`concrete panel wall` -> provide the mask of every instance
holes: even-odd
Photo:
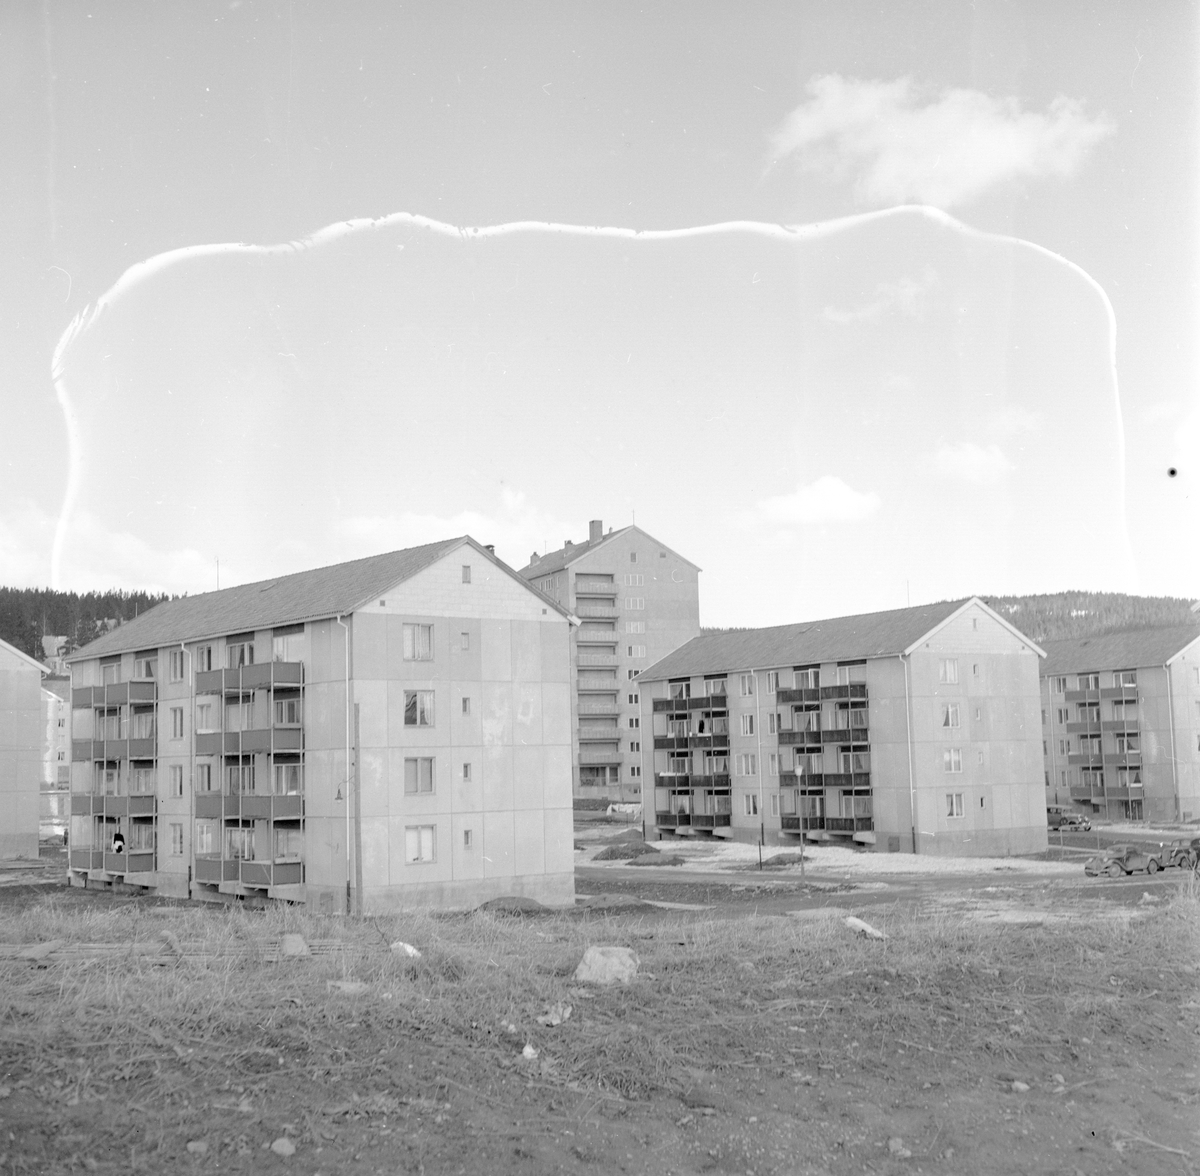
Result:
[[[0,858],[38,858],[39,786],[42,769],[42,725],[41,672],[4,643],[0,643]]]

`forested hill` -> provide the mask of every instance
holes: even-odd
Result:
[[[41,639],[43,635],[66,636],[71,650],[84,645],[115,625],[131,619],[168,597],[140,592],[109,591],[100,593],[61,592],[50,589],[26,589],[0,588],[0,638],[40,661],[44,659]]]
[[[1118,630],[1195,624],[1200,628],[1200,613],[1190,611],[1192,601],[1180,598],[1136,596],[1118,593],[1067,591],[1053,594],[1022,596],[982,596],[986,603],[1035,642],[1095,635]],[[702,627],[701,634],[730,631],[719,627]],[[810,618],[796,617],[797,622]]]

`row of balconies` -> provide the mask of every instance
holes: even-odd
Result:
[[[155,850],[131,850],[117,854],[105,849],[79,848],[71,848],[68,852],[69,869],[91,872],[101,871],[112,875],[143,874],[152,873],[156,870]]]
[[[301,794],[214,793],[198,793],[195,798],[195,815],[197,819],[245,819],[287,821],[303,819],[305,813],[304,798]]]
[[[616,596],[619,587],[613,580],[596,580],[576,578],[574,582],[574,591],[577,596]]]
[[[304,663],[298,662],[272,661],[248,665],[235,669],[223,669],[197,672],[195,676],[195,690],[196,694],[225,693],[236,693],[256,689],[272,689],[276,687],[294,688],[304,684]]]
[[[1096,701],[1110,699],[1128,699],[1137,697],[1138,691],[1136,684],[1129,686],[1067,691],[1062,696],[1067,703],[1074,703]]]
[[[696,710],[711,710],[715,712],[726,712],[728,708],[728,696],[724,693],[683,698],[653,699],[653,711],[657,713],[674,711],[681,712]]]
[[[72,707],[76,709],[113,706],[129,703],[151,703],[157,701],[157,683],[153,680],[135,680],[90,687],[80,687],[72,690]]]
[[[671,736],[655,736],[653,743],[655,750],[671,750],[684,751],[692,749],[715,749],[719,748],[728,749],[729,745],[729,734],[705,734],[703,735]]]
[[[1065,724],[1065,731],[1069,734],[1082,734],[1106,732],[1123,732],[1136,733],[1139,729],[1139,722],[1135,719],[1093,719],[1070,721]]]
[[[786,746],[807,744],[846,743],[865,743],[869,741],[869,728],[865,726],[853,726],[851,727],[804,731],[784,730],[778,731],[778,742],[780,746]]]
[[[615,725],[601,724],[581,726],[578,730],[578,738],[580,742],[610,742],[619,741],[622,736],[622,729]]]
[[[817,789],[828,788],[843,789],[871,788],[871,774],[867,772],[834,772],[803,774],[792,772],[781,772],[779,778],[779,788],[798,787]]]
[[[1071,753],[1067,755],[1068,764],[1072,766],[1120,766],[1141,768],[1142,764],[1140,750],[1127,752],[1079,753]]]
[[[671,774],[655,773],[655,786],[687,791],[698,790],[728,789],[731,785],[731,777],[728,773],[705,774]]]
[[[621,684],[616,677],[595,677],[591,678],[580,676],[576,683],[578,693],[616,693],[620,690]]]
[[[223,882],[239,883],[244,886],[259,888],[300,884],[304,882],[304,863],[300,860],[277,861],[269,860],[252,860],[214,856],[196,856],[192,873],[196,882],[211,885],[218,885]]]
[[[842,699],[868,699],[868,691],[865,683],[851,683],[815,687],[781,688],[776,691],[776,702],[780,704],[813,702]]]
[[[598,765],[618,763],[623,762],[623,753],[618,750],[600,750],[596,748],[581,748],[578,754],[578,764],[583,765]]]
[[[142,817],[154,817],[157,811],[157,797],[153,794],[118,795],[76,792],[71,794],[71,816]]]
[[[782,831],[801,832],[812,830],[823,830],[828,832],[849,833],[864,831],[873,831],[873,817],[861,816],[853,817],[802,816],[796,815],[785,815],[780,818]]]

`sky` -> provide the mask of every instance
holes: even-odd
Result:
[[[469,532],[513,565],[587,535],[588,520],[637,524],[700,566],[704,625],[772,624],[966,595],[1087,589],[1200,596],[1197,232],[1197,10],[1185,2],[616,4],[47,3],[0,10],[0,209],[0,386],[8,441],[0,459],[0,583],[196,592]]]

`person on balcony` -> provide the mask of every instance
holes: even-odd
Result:
[[[125,852],[125,840],[123,834],[118,830],[113,837],[111,849],[111,853],[119,854]]]

